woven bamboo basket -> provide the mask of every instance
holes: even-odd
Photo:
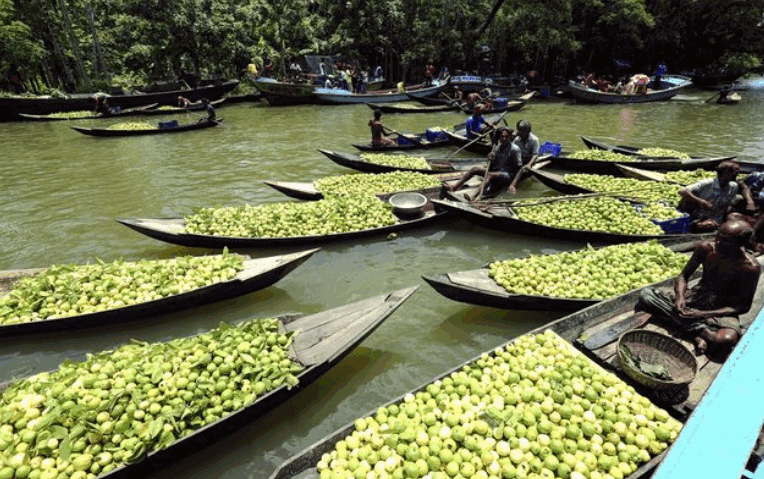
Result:
[[[635,330],[624,333],[619,339],[617,351],[621,367],[627,375],[636,381],[648,387],[658,390],[674,389],[690,383],[694,379],[697,372],[697,362],[693,353],[678,341],[671,337],[654,331],[646,330]],[[622,357],[621,344],[626,345],[633,355],[637,356],[643,361],[653,364],[665,366],[672,380],[664,380],[650,376],[635,368]]]

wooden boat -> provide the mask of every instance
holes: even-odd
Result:
[[[316,248],[299,252],[256,259],[246,259],[243,270],[230,280],[201,287],[181,293],[150,301],[98,312],[54,319],[15,324],[0,324],[0,337],[46,333],[55,331],[70,330],[125,322],[207,304],[243,295],[271,286],[303,263],[320,249]],[[40,273],[43,269],[0,271],[0,291],[9,291],[14,283],[23,277]]]
[[[59,112],[92,110],[94,106],[93,93],[87,94],[72,95],[64,98],[42,97],[29,98],[25,97],[0,97],[0,121],[19,120],[19,114],[29,114],[44,115]],[[107,96],[111,107],[119,106],[122,110],[156,103],[160,105],[176,105],[178,96],[182,96],[193,102],[206,98],[211,101],[220,98],[238,86],[239,80],[230,80],[228,81],[200,86],[194,89],[182,89],[152,93],[113,95]]]
[[[669,171],[702,169],[713,170],[720,162],[734,160],[735,156],[730,157],[702,158],[681,159],[669,158],[663,159],[655,158],[633,157],[633,161],[625,161],[621,164],[632,166],[647,170],[658,171]],[[620,175],[619,163],[611,161],[605,161],[571,158],[569,153],[562,152],[560,155],[552,156],[549,159],[553,167],[568,170],[588,173]]]
[[[543,184],[548,187],[566,195],[574,195],[581,194],[592,193],[594,191],[566,182],[563,175],[550,172],[540,168],[533,168],[530,173]]]
[[[264,77],[258,77],[254,82],[255,87],[262,93],[269,105],[274,106],[282,106],[304,104],[311,104],[316,102],[315,90],[316,85],[309,83],[300,83],[280,82],[272,78]]]
[[[168,108],[156,108],[141,110],[137,115],[144,116],[153,116],[177,114],[182,114],[194,111],[204,111],[206,108],[201,101],[193,103],[186,108],[182,108],[173,106]],[[214,101],[210,101],[210,103],[214,108],[218,108],[225,103],[229,102],[229,98],[225,97]]]
[[[479,154],[484,156],[491,152],[493,146],[490,140],[490,135],[475,141],[466,137],[466,132],[459,132],[444,130],[449,139],[452,144],[469,152]]]
[[[571,298],[513,294],[490,278],[488,265],[478,269],[438,274],[422,275],[422,278],[440,294],[452,300],[482,306],[503,309],[535,310],[544,311],[577,311],[601,301],[601,299]],[[700,241],[697,239],[671,238],[658,241],[677,252],[692,251]]]
[[[107,119],[125,116],[138,115],[146,111],[152,111],[159,106],[157,103],[151,104],[119,111],[121,112],[107,115],[97,116],[93,112],[86,116],[72,117],[51,116],[52,114],[45,115],[19,114],[19,116],[25,119],[33,121],[58,121],[94,119]]]
[[[623,176],[629,177],[642,180],[659,181],[664,181],[671,182],[672,180],[667,179],[665,174],[657,171],[646,170],[628,166],[622,164],[617,166]],[[747,162],[741,162],[741,170],[740,174],[743,175],[748,173],[762,171],[764,168],[764,164],[759,164]]]
[[[351,154],[319,149],[319,151],[331,160],[340,165],[360,171],[370,173],[385,173],[395,171],[406,171],[433,174],[465,170],[477,165],[484,165],[486,160],[482,159],[425,159],[431,168],[427,169],[408,168],[375,163],[363,160],[360,156]]]
[[[154,128],[137,130],[114,130],[107,128],[94,128],[74,126],[69,127],[80,133],[91,136],[102,137],[121,137],[164,134],[176,133],[204,129],[218,126],[223,121],[222,117],[215,120],[209,120],[205,119],[197,123],[190,123],[168,128],[162,128],[158,127]]]
[[[639,154],[638,151],[645,147],[640,147],[621,145],[614,145],[585,136],[580,136],[585,145],[590,149],[597,149],[604,150],[631,156],[636,156],[640,158],[651,158],[655,160],[662,160],[675,159],[677,158],[657,157],[651,157]],[[697,154],[695,155],[690,155],[691,159],[701,159],[714,158],[713,155],[707,154]],[[727,156],[725,157],[719,157],[729,161],[737,157],[735,156]]]
[[[661,78],[661,84],[667,87],[657,90],[649,90],[643,94],[632,94],[608,92],[603,92],[589,88],[573,80],[568,81],[568,90],[576,102],[583,103],[615,104],[638,103],[661,101],[669,100],[683,89],[692,85],[692,80],[688,77],[677,75],[666,75]]]
[[[406,95],[411,100],[416,101],[426,106],[433,106],[454,105],[455,100],[446,97],[445,93],[441,92],[439,95],[423,97],[419,97],[412,95]],[[460,104],[462,102],[456,102]]]
[[[289,357],[306,366],[296,377],[300,383],[288,390],[286,384],[262,396],[250,405],[235,411],[172,443],[165,449],[153,451],[139,461],[121,466],[99,477],[105,479],[129,479],[148,476],[151,471],[173,463],[181,457],[191,454],[215,441],[223,438],[242,426],[261,416],[296,395],[341,361],[373,332],[418,289],[419,285],[405,288],[306,316],[299,314],[284,315],[277,318],[285,332],[298,331],[290,348]],[[5,389],[13,382],[3,384],[0,388]]]
[[[405,101],[409,99],[406,92],[414,96],[430,96],[439,93],[445,86],[447,81],[441,83],[435,82],[433,86],[416,85],[407,87],[404,93],[399,92],[398,89],[382,90],[359,94],[351,92],[347,90],[320,88],[315,88],[315,94],[318,102],[325,104],[340,104],[377,103],[387,103]]]
[[[460,109],[460,105],[452,103],[445,103],[437,105],[429,106],[415,107],[410,104],[393,105],[373,103],[366,103],[366,105],[373,110],[378,109],[383,113],[387,114],[390,113],[428,113],[446,111],[452,111]]]
[[[598,303],[547,324],[522,336],[534,335],[550,331],[556,334],[593,361],[596,365],[614,373],[655,404],[666,409],[676,418],[684,422],[698,406],[727,358],[701,356],[696,358],[698,368],[695,377],[689,384],[673,390],[661,391],[650,389],[634,381],[621,370],[616,350],[618,339],[622,333],[640,328],[669,335],[680,341],[692,351],[694,346],[674,330],[644,313],[634,313],[634,307],[638,298],[639,289],[618,297]],[[319,479],[316,465],[324,454],[332,451],[336,443],[351,434],[355,429],[355,423],[351,422],[288,459],[268,479]],[[382,405],[376,405],[360,417],[373,417],[380,406],[402,403],[404,396],[426,390],[427,385],[437,380],[441,380],[474,363],[485,354],[494,355],[495,351],[518,340],[515,338],[433,378],[425,384]],[[751,310],[740,317],[742,326],[745,331],[752,326],[761,310],[764,297],[764,281],[760,280]],[[633,471],[626,479],[647,479],[666,456],[667,449]],[[661,285],[668,288],[673,280],[668,280]],[[739,345],[732,354],[738,353]],[[744,333],[742,343],[748,333]]]
[[[741,95],[735,92],[733,92],[717,99],[716,102],[717,104],[730,105],[734,105],[739,104],[742,99]]]
[[[443,139],[432,141],[427,140],[426,133],[418,133],[416,134],[398,135],[397,143],[393,145],[375,145],[371,143],[362,144],[354,143],[351,145],[360,151],[401,151],[423,149],[435,148],[447,146],[451,143],[449,139]]]
[[[315,201],[323,199],[324,195],[320,191],[316,189],[313,182],[291,182],[269,181],[264,181],[265,184],[282,193],[292,198],[309,201]],[[442,181],[458,180],[463,174],[459,172],[454,173],[439,174],[438,178]],[[426,195],[434,194],[440,191],[441,187],[435,187],[417,190],[408,190],[411,191],[416,191]]]
[[[535,92],[531,92],[516,98],[516,99],[507,101],[506,105],[501,107],[496,107],[489,110],[484,110],[483,115],[489,114],[502,113],[509,111],[517,111],[524,107],[529,100],[535,95]],[[472,114],[473,110],[467,107],[465,103],[459,106],[464,113]]]
[[[355,231],[322,235],[314,235],[279,237],[236,237],[186,233],[184,218],[174,218],[117,219],[118,222],[140,233],[158,240],[182,246],[212,248],[249,248],[264,247],[297,246],[357,239],[372,236],[384,236],[390,233],[418,228],[433,224],[445,216],[447,212],[435,210],[432,203],[433,199],[439,196],[439,190],[430,194],[427,202],[418,216],[404,215],[393,213],[396,219],[396,223],[386,226]],[[383,201],[387,201],[394,193],[382,195],[378,195]]]
[[[625,234],[588,230],[578,230],[554,227],[522,220],[516,214],[511,206],[486,203],[477,209],[476,204],[446,200],[432,200],[437,210],[442,209],[479,226],[500,231],[533,236],[579,241],[606,243],[617,243],[641,241],[652,239],[684,238],[688,240],[693,240],[703,236],[693,234],[667,234],[647,235]]]

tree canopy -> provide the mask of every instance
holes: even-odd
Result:
[[[420,0],[39,0],[0,0],[0,86],[7,90],[11,76],[19,75],[27,89],[50,88],[85,91],[115,85],[130,86],[157,80],[175,79],[186,71],[202,77],[238,78],[249,62],[260,62],[264,53],[272,57],[276,73],[285,72],[287,64],[305,54],[339,54],[369,66],[383,65],[389,81],[420,80],[428,62],[451,69],[476,70],[482,45],[490,47],[493,71],[504,74],[525,73],[534,69],[545,79],[570,77],[578,71],[614,72],[618,60],[650,74],[660,60],[667,64],[671,73],[682,70],[747,71],[760,67],[764,51],[764,0],[732,0],[721,4],[712,0],[487,0],[427,2]]]

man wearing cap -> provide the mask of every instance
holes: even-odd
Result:
[[[679,209],[691,215],[691,232],[715,231],[724,220],[738,193],[739,187],[736,177],[740,169],[739,165],[732,161],[724,161],[717,166],[716,170],[717,174],[716,178],[703,180],[688,186],[678,192],[681,197]]]

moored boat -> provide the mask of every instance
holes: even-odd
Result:
[[[269,105],[274,106],[282,106],[304,104],[311,104],[316,102],[315,90],[316,85],[309,83],[302,83],[280,82],[272,78],[264,77],[258,77],[254,82],[255,87],[262,93]]]
[[[209,248],[246,248],[312,245],[370,237],[377,237],[430,225],[445,217],[447,212],[434,209],[432,201],[439,196],[439,189],[428,194],[427,201],[418,214],[414,215],[392,212],[394,223],[387,225],[357,230],[333,233],[288,236],[262,237],[228,236],[186,232],[185,218],[153,218],[117,219],[118,222],[140,233],[158,240],[183,246]],[[387,201],[393,194],[377,195],[383,201]]]
[[[531,92],[511,100],[503,99],[507,101],[500,106],[498,106],[498,102],[501,98],[495,98],[493,102],[497,102],[497,105],[490,109],[481,111],[483,115],[501,113],[519,110],[525,106],[530,99],[534,97],[535,93]],[[466,113],[472,114],[473,110],[469,108],[464,104],[459,107]]]
[[[603,231],[575,229],[556,227],[520,219],[511,205],[485,203],[481,205],[447,200],[433,200],[436,209],[442,209],[479,226],[495,230],[533,236],[569,240],[608,243],[616,243],[642,241],[653,239],[684,238],[690,241],[704,236],[698,234],[678,233],[646,234],[632,234]],[[539,198],[540,201],[548,200],[557,201],[566,199],[566,197],[558,197],[556,198]]]
[[[169,295],[161,298],[91,313],[13,324],[0,324],[0,337],[45,333],[126,322],[228,299],[250,293],[273,285],[316,253],[318,248],[293,253],[256,259],[245,259],[243,270],[229,280],[203,286],[181,293]],[[11,291],[14,283],[24,277],[37,275],[42,269],[30,269],[0,272],[1,291]]]
[[[727,358],[723,357],[711,359],[707,356],[693,357],[694,375],[688,382],[668,386],[664,389],[646,386],[627,375],[620,364],[617,348],[619,339],[624,332],[644,330],[648,334],[660,334],[679,342],[683,348],[693,349],[693,345],[677,331],[643,313],[633,312],[640,291],[636,290],[609,300],[603,301],[547,324],[473,358],[456,367],[437,376],[433,380],[367,412],[361,418],[374,418],[382,407],[390,413],[390,406],[401,404],[398,410],[420,394],[429,393],[428,386],[435,384],[440,392],[448,384],[453,385],[459,373],[482,372],[486,361],[506,353],[509,348],[540,335],[562,339],[573,354],[586,359],[586,367],[591,367],[596,374],[615,373],[618,378],[654,404],[665,409],[680,421],[685,421],[703,398]],[[334,450],[338,442],[348,438],[360,423],[352,422],[329,434],[287,460],[271,475],[269,479],[319,479],[319,461],[326,463],[326,455]],[[655,449],[645,458],[629,467],[629,473],[618,471],[625,479],[642,479],[650,476],[666,455],[666,446]],[[760,280],[751,310],[740,317],[740,323],[744,330],[760,326],[759,315],[764,294],[764,283]],[[513,476],[522,468],[525,473],[532,467],[522,455],[518,455],[509,475]],[[492,424],[512,425],[516,422],[498,420],[489,424],[489,433]],[[446,467],[445,463],[439,462],[431,465]],[[462,447],[460,436],[456,447]],[[596,389],[584,385],[584,390]],[[568,451],[563,450],[557,454],[561,456]],[[662,285],[669,286],[671,279]],[[630,418],[626,421],[630,423],[635,419]],[[500,474],[505,467],[499,467]],[[457,463],[456,471],[461,470]],[[491,419],[495,415],[487,414]]]
[[[725,157],[692,158],[688,159],[645,157],[632,156],[632,160],[625,160],[621,163],[605,160],[581,159],[572,157],[570,153],[561,152],[561,154],[549,157],[552,166],[567,170],[591,173],[620,175],[619,164],[623,164],[647,170],[660,171],[669,171],[699,169],[713,170],[718,164],[724,161],[734,160],[735,156]]]
[[[408,171],[429,174],[437,174],[468,169],[474,166],[486,164],[484,159],[438,159],[430,158],[425,160],[430,168],[413,168],[390,165],[368,161],[357,155],[321,149],[317,150],[337,164],[360,171],[370,173],[384,173],[394,171]]]
[[[512,293],[497,283],[494,279],[489,276],[489,269],[487,265],[477,269],[454,272],[422,275],[423,279],[440,294],[452,300],[482,306],[503,309],[537,310],[544,311],[576,311],[594,304],[602,300],[601,298],[571,298],[552,296],[529,295]],[[691,251],[698,243],[698,239],[688,240],[684,238],[672,238],[658,241],[674,251],[679,252]]]
[[[74,126],[69,127],[78,132],[89,136],[102,137],[123,137],[149,135],[166,134],[184,132],[204,129],[218,126],[223,121],[222,117],[215,120],[209,120],[205,118],[198,122],[186,124],[171,126],[158,126],[153,128],[126,130],[103,128],[97,128]]]
[[[452,144],[472,153],[483,155],[486,155],[491,152],[493,146],[490,140],[490,134],[479,139],[468,139],[465,133],[446,130],[444,131]]]
[[[661,84],[667,87],[657,90],[649,90],[645,93],[641,94],[633,94],[609,92],[603,92],[589,88],[573,80],[569,81],[567,89],[576,102],[585,103],[614,104],[639,103],[662,101],[669,100],[676,95],[683,89],[692,85],[691,78],[679,75],[666,75],[661,78]]]
[[[20,119],[19,114],[25,114],[46,115],[51,113],[60,112],[93,110],[95,105],[92,94],[79,94],[64,98],[44,97],[0,97],[0,121],[16,120]],[[222,82],[215,82],[192,89],[181,89],[161,92],[112,95],[107,96],[109,105],[113,107],[119,106],[122,110],[156,103],[160,105],[176,105],[178,96],[182,96],[193,102],[206,98],[211,101],[222,97],[238,85],[238,79]]]
[[[447,81],[442,82],[435,82],[433,86],[416,85],[406,87],[405,91],[401,92],[397,89],[371,91],[366,93],[354,93],[348,90],[321,88],[315,88],[315,94],[318,102],[325,104],[345,104],[372,103],[385,103],[405,101],[411,97],[407,93],[414,97],[435,95],[441,91],[445,86]]]
[[[98,116],[94,112],[90,112],[86,115],[76,116],[67,116],[54,113],[46,115],[20,114],[18,115],[25,119],[33,121],[52,121],[73,120],[96,119],[105,119],[126,116],[139,115],[147,111],[152,111],[158,107],[157,103],[147,105],[123,110],[118,113]]]
[[[371,102],[365,104],[372,109],[378,109],[383,113],[427,113],[447,111],[452,111],[460,109],[460,105],[453,103],[447,103],[430,106],[415,106],[409,103],[393,104],[380,104]]]
[[[642,158],[651,158],[657,160],[679,159],[678,158],[666,157],[661,157],[651,156],[640,153],[645,147],[641,147],[622,145],[613,145],[606,142],[582,135],[581,138],[587,148],[604,150],[631,156],[636,156]],[[708,154],[689,154],[690,159],[697,159],[714,158],[714,155]],[[724,156],[723,159],[733,159],[737,156]]]
[[[134,456],[130,462],[112,460],[112,455],[107,456],[114,469],[98,476],[110,479],[124,479],[148,476],[150,472],[173,463],[182,457],[193,453],[215,441],[219,440],[285,402],[299,393],[346,357],[387,319],[418,289],[419,285],[393,291],[309,315],[295,314],[282,315],[276,318],[281,333],[294,334],[286,354],[286,358],[304,367],[294,374],[296,384],[283,383],[269,391],[258,393],[253,402],[234,409],[227,408],[217,419],[200,427],[198,423],[192,432],[181,435],[183,431],[191,431],[191,425],[179,429],[175,428],[180,419],[169,420],[170,413],[166,413],[156,422],[150,422],[152,417],[147,414],[147,424],[173,424],[172,434],[161,431],[151,435],[152,443],[164,446]],[[152,376],[150,372],[143,371],[155,387],[164,388],[162,374]],[[256,362],[250,356],[251,362],[246,359],[244,368],[262,370],[265,363]],[[252,386],[268,373],[274,372],[265,370],[259,374],[247,373],[253,380]],[[58,420],[60,409],[56,412],[51,409],[48,418],[53,422]],[[0,386],[2,390],[13,386],[18,381],[10,381]],[[191,412],[181,410],[175,417],[186,417]],[[167,436],[166,440],[155,441],[160,432]],[[205,398],[215,395],[219,399],[220,395],[214,392],[205,392]],[[115,403],[119,397],[110,397]],[[92,442],[101,441],[100,436]],[[154,398],[158,401],[164,401],[159,397]],[[214,407],[210,404],[204,408]]]

